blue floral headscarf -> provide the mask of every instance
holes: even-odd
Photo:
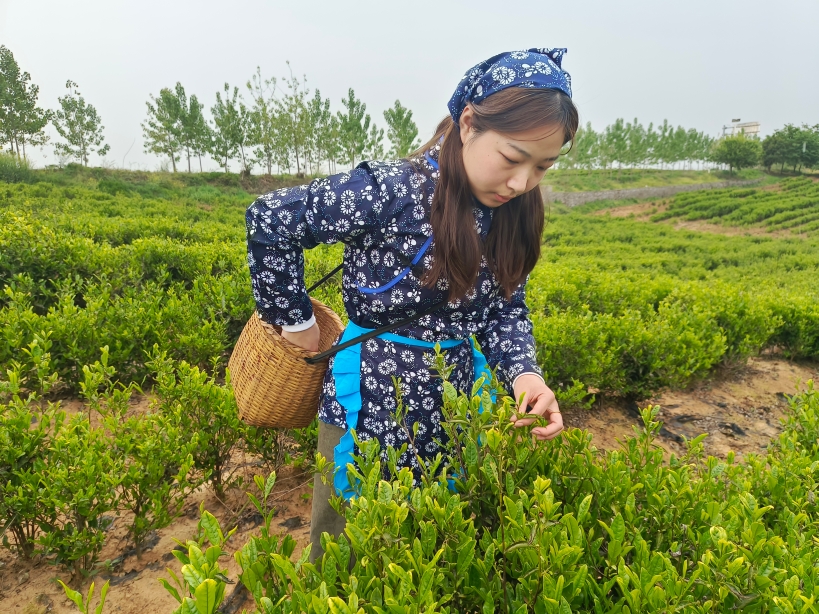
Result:
[[[476,65],[464,75],[448,104],[449,111],[456,124],[468,102],[477,103],[494,93],[510,87],[520,87],[545,89],[549,88],[561,90],[571,97],[571,79],[569,74],[561,68],[562,57],[568,50],[564,48],[534,48],[524,51],[505,52],[492,57]]]

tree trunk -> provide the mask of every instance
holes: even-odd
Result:
[[[167,139],[169,150],[169,155],[170,159],[171,159],[173,172],[176,173],[175,158],[175,153],[171,146],[170,137],[170,135],[168,135]]]
[[[202,162],[201,153],[199,153],[198,156],[200,167],[200,173],[203,172],[202,167]]]

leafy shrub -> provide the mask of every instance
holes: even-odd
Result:
[[[41,476],[40,506],[49,513],[41,528],[42,532],[38,540],[49,560],[71,569],[75,577],[92,572],[105,542],[105,533],[113,521],[111,513],[118,509],[123,468],[122,460],[112,447],[103,429],[91,427],[88,414],[80,413],[67,419],[52,440],[47,463]]]
[[[232,389],[228,386],[220,386],[213,377],[183,361],[175,365],[168,357],[166,352],[160,352],[155,346],[149,365],[155,370],[156,390],[159,397],[158,409],[180,432],[196,438],[196,445],[192,450],[193,465],[203,480],[207,480],[219,497],[223,497],[225,489],[236,484],[235,469],[231,470],[229,464],[232,452],[239,447],[246,427],[238,417],[238,411]]]
[[[182,580],[171,569],[167,570],[177,587],[172,586],[165,578],[160,580],[164,587],[181,605],[174,610],[174,614],[215,614],[224,598],[225,590],[225,574],[228,570],[219,565],[218,559],[228,553],[223,550],[224,544],[236,530],[235,527],[225,535],[214,516],[200,507],[200,520],[198,525],[201,535],[197,541],[189,540],[184,544],[178,541],[186,550],[173,550],[173,554],[182,565]],[[203,551],[203,546],[206,539],[211,545]]]
[[[432,474],[415,485],[410,470],[395,471],[395,460],[404,450],[389,450],[390,479],[385,481],[377,441],[360,442],[362,455],[348,470],[362,491],[344,511],[348,527],[337,541],[327,534],[321,538],[326,552],[317,566],[307,562],[305,551],[299,560],[262,548],[252,539],[237,557],[260,612],[478,612],[552,612],[575,611],[605,612],[728,611],[803,611],[819,585],[819,570],[815,567],[817,527],[814,466],[818,463],[819,395],[813,390],[793,398],[786,429],[764,457],[750,455],[744,465],[703,456],[701,436],[689,442],[687,454],[666,461],[653,440],[661,425],[654,420],[658,407],[643,409],[645,429],[623,442],[619,451],[600,453],[590,446],[589,434],[570,428],[561,439],[545,445],[520,436],[508,420],[512,407],[509,398],[494,406],[487,395],[458,395],[450,384],[445,384],[446,429],[456,444],[431,464]],[[457,493],[450,490],[445,479],[454,480]]]
[[[193,463],[192,453],[196,447],[199,438],[183,432],[166,416],[151,412],[128,416],[129,402],[133,391],[139,389],[134,385],[124,386],[115,382],[116,370],[108,365],[108,346],[101,348],[101,358],[93,366],[83,366],[84,380],[81,384],[81,390],[90,410],[98,412],[108,432],[111,446],[123,463],[120,479],[120,497],[117,509],[131,511],[132,519],[127,531],[134,544],[137,556],[141,559],[143,543],[150,532],[165,527],[180,514],[186,498],[199,482],[189,480]]]

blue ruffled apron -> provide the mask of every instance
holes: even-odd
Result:
[[[359,413],[362,407],[361,386],[361,344],[358,343],[336,354],[332,370],[336,391],[336,399],[346,411],[347,430],[334,450],[335,474],[333,480],[336,493],[348,499],[356,495],[356,490],[349,480],[347,470],[348,463],[353,463],[354,440],[351,431],[357,427]],[[484,375],[486,383],[491,379],[491,372],[484,356],[471,338],[467,340],[447,340],[438,342],[442,349],[452,348],[467,341],[472,344],[475,377],[474,382]],[[401,344],[432,349],[436,344],[391,333],[383,333],[379,338]],[[341,343],[372,331],[349,322],[339,342]]]

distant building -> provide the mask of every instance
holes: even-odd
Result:
[[[735,136],[739,134],[744,134],[745,136],[758,138],[760,131],[760,122],[750,122],[738,123],[740,120],[733,120],[731,126],[723,126],[723,136]]]

